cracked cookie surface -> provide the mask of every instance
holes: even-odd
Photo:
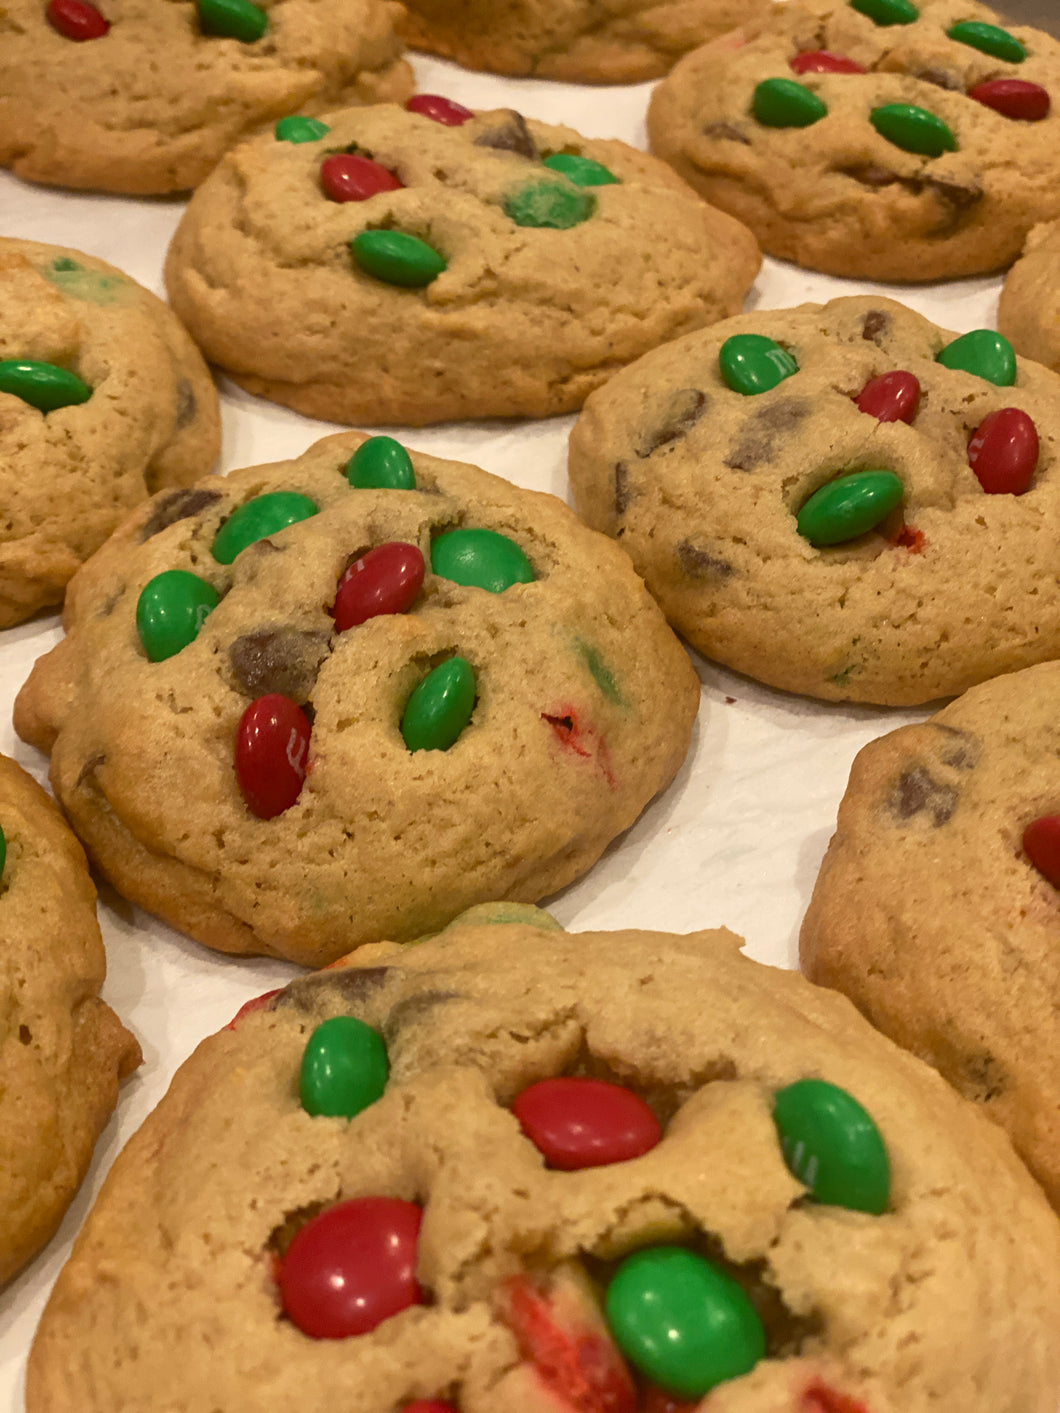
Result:
[[[745,227],[704,204],[660,162],[619,142],[585,140],[571,129],[533,122],[510,110],[481,113],[454,127],[390,105],[326,114],[327,132],[314,141],[291,143],[265,133],[233,151],[193,197],[170,248],[165,269],[170,299],[206,353],[248,390],[315,417],[353,423],[415,425],[467,417],[544,416],[575,410],[612,372],[663,341],[737,311],[759,267],[758,247]],[[423,287],[404,287],[368,273],[355,259],[350,243],[387,232],[414,239],[446,268]],[[366,157],[400,186],[357,200],[330,200],[322,187],[322,164],[330,158]],[[556,156],[600,163],[615,180],[584,187],[543,163]],[[549,193],[575,223],[563,229],[525,222],[544,219],[520,204],[532,193]]]
[[[382,943],[251,1005],[184,1064],[166,1098],[119,1158],[54,1290],[29,1360],[28,1413],[79,1408],[284,1409],[389,1413],[419,1399],[440,1399],[463,1413],[649,1409],[665,1400],[628,1374],[595,1302],[601,1284],[629,1253],[661,1243],[708,1256],[744,1288],[764,1325],[765,1353],[749,1373],[718,1384],[699,1407],[731,1413],[1054,1413],[1060,1370],[1060,1226],[1003,1135],[928,1068],[874,1032],[842,997],[740,956],[739,939],[724,930],[677,936],[646,931],[567,934],[541,914],[486,905],[416,947]],[[423,1301],[350,1338],[310,1338],[282,1311],[279,1290],[298,1236],[337,1204],[376,1196],[423,1208],[414,1268]],[[814,1202],[787,1167],[772,1114],[776,1092],[811,1075],[847,1089],[868,1109],[886,1144],[893,1175],[887,1209],[879,1216]],[[641,1156],[567,1172],[548,1166],[511,1109],[527,1086],[559,1076],[603,1079],[641,1097],[659,1119],[661,1139]],[[302,1057],[331,1018],[352,1016],[376,1030],[388,1050],[389,1078],[380,1097],[352,1118],[310,1116],[299,1099]]]
[[[1060,372],[1060,221],[1034,228],[1029,235],[1023,254],[1009,272],[1001,292],[998,307],[998,327],[1022,356],[1034,359]]]
[[[913,22],[877,22],[841,0],[801,0],[776,8],[767,19],[687,55],[653,94],[648,123],[651,147],[712,203],[732,213],[752,229],[766,252],[825,273],[871,279],[919,282],[990,272],[1013,262],[1033,224],[1060,214],[1058,187],[1046,176],[1055,166],[1060,121],[1060,41],[1025,25],[1005,26],[1005,32],[1026,50],[1022,62],[1005,60],[948,35],[958,24],[1003,25],[993,12],[972,0],[917,0]],[[907,104],[931,116],[916,120],[919,129],[944,124],[953,143],[931,154],[885,137],[872,120],[878,109]],[[999,81],[1029,85],[1045,94],[1050,111],[1033,121],[1006,115],[969,94]],[[802,91],[793,111],[769,115],[769,122],[799,122],[798,126],[770,126],[756,117],[759,85],[779,81]],[[791,66],[822,50],[868,72],[798,72]]]

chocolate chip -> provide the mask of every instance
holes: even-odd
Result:
[[[889,330],[891,321],[889,313],[879,310],[870,310],[864,317],[862,333],[862,339],[879,342],[879,338]]]
[[[950,91],[965,92],[964,80],[961,76],[945,70],[928,67],[922,69],[909,71],[910,77],[914,78]]]
[[[929,815],[934,827],[938,828],[947,823],[955,811],[959,798],[958,789],[935,780],[922,765],[916,765],[903,772],[894,784],[887,802],[888,808],[893,816],[900,821],[908,821],[920,815]]]
[[[196,515],[221,498],[221,492],[200,488],[170,490],[155,497],[152,510],[141,530],[141,540],[145,541],[176,522]]]
[[[703,130],[704,135],[721,140],[730,140],[746,145],[751,145],[751,140],[742,129],[735,125],[723,122],[714,122],[706,126]]]
[[[632,494],[629,484],[629,470],[626,463],[620,462],[615,465],[615,480],[614,503],[616,516],[620,518],[624,515],[632,498]]]
[[[700,419],[710,403],[705,393],[699,389],[687,388],[677,391],[672,395],[666,408],[656,426],[650,431],[645,433],[636,449],[636,455],[640,458],[646,458],[662,447],[670,444],[685,436]]]
[[[274,1000],[270,1009],[292,1008],[303,1011],[315,1010],[321,996],[333,996],[341,1000],[343,1006],[356,1005],[380,988],[385,982],[391,968],[386,966],[341,968],[317,972],[289,983]]]
[[[180,430],[186,427],[193,421],[197,414],[197,400],[193,389],[189,380],[185,378],[178,385],[176,394],[177,400],[176,429]]]
[[[105,753],[96,753],[89,757],[82,766],[75,781],[75,789],[80,788],[85,781],[96,772],[99,766],[106,762],[107,757]]]
[[[252,698],[279,692],[301,705],[307,701],[312,692],[320,665],[328,653],[329,634],[284,627],[264,627],[234,640],[229,648],[229,662],[239,689]]]
[[[742,428],[739,442],[724,462],[725,466],[733,470],[749,471],[774,459],[780,445],[811,411],[810,404],[805,398],[782,398],[757,410],[749,417]]]
[[[474,138],[474,145],[509,151],[533,160],[538,160],[539,152],[523,116],[514,110],[507,110],[502,123],[485,131]]]
[[[682,572],[689,577],[700,578],[729,579],[735,572],[734,567],[727,561],[695,545],[690,541],[686,540],[679,543],[676,548],[678,563]]]

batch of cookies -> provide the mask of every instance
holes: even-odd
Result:
[[[0,1278],[14,1285],[54,1238],[129,1077],[161,1056],[100,998],[106,970],[94,882],[214,952],[293,963],[287,984],[252,999],[190,1056],[104,1181],[51,1292],[15,1396],[28,1413],[247,1413],[292,1409],[389,1413],[1057,1413],[1060,1387],[1060,194],[1060,40],[966,0],[39,0],[10,0],[0,15],[0,159],[8,192],[85,192],[184,201],[163,265],[168,304],[67,234],[45,245],[0,216],[0,625],[32,634],[63,606],[13,704],[20,759],[48,773],[54,800],[13,760],[0,756]],[[802,974],[752,960],[729,930],[570,932],[539,906],[584,876],[674,781],[698,743],[701,676],[715,665],[798,703],[821,724],[852,703],[875,737],[857,756],[799,938]],[[575,413],[567,465],[572,504],[418,447],[404,429]],[[536,80],[596,86],[652,81],[644,149],[533,117]],[[949,331],[872,284],[935,285],[1007,272],[995,328]],[[283,426],[311,418],[347,426],[292,457],[247,467],[221,453],[222,427],[254,398]],[[521,111],[417,90],[405,46],[501,76]],[[752,292],[765,255],[858,284],[829,302],[763,309]],[[896,731],[882,707],[921,710]]]

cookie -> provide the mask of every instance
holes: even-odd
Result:
[[[6,511],[0,533],[0,627],[19,622],[42,607],[61,603],[68,579],[134,506],[162,487],[185,486],[211,469],[219,450],[220,428],[217,395],[203,359],[174,315],[158,298],[110,265],[73,249],[0,237],[0,491]]]
[[[749,1413],[1054,1413],[1060,1384],[1060,1225],[1002,1134],[927,1068],[874,1032],[841,997],[740,956],[739,939],[724,930],[680,936],[646,931],[566,934],[545,915],[483,907],[416,948],[384,943],[253,1003],[185,1062],[168,1095],[119,1158],[54,1290],[29,1361],[27,1412],[230,1408],[484,1413],[694,1407]]]
[[[0,163],[28,180],[68,187],[145,195],[176,192],[199,185],[228,148],[257,126],[297,112],[312,113],[344,103],[404,100],[414,83],[393,27],[401,6],[382,0],[177,0],[161,5],[149,0],[49,0],[10,0],[0,58]]]
[[[1060,221],[1033,228],[1023,254],[1009,272],[1000,295],[998,307],[998,327],[1020,353],[1060,372]]]
[[[811,978],[844,991],[878,1028],[937,1067],[956,1088],[1002,1126],[1055,1205],[1060,1209],[1060,1077],[1056,1064],[1060,984],[1060,875],[1050,857],[1050,838],[1060,824],[1060,734],[1056,722],[1060,688],[1060,664],[1052,662],[1010,674],[973,689],[923,724],[901,728],[866,746],[855,760],[837,824],[801,933],[802,961]]]
[[[0,1284],[8,1280],[47,1242],[59,1224],[88,1167],[95,1142],[115,1107],[119,1082],[141,1063],[139,1045],[99,996],[105,973],[105,955],[95,912],[96,896],[82,851],[53,801],[14,761],[0,755],[0,1078]]]
[[[918,282],[993,272],[1013,262],[1033,224],[1060,214],[1060,185],[1051,179],[1060,138],[1060,41],[1025,25],[1005,26],[992,11],[972,0],[799,0],[779,7],[761,23],[688,54],[653,94],[647,123],[652,148],[707,199],[747,223],[768,253],[825,273],[869,279]]]
[[[1006,340],[988,330],[957,337],[891,300],[860,296],[782,311],[754,312],[686,337],[648,355],[590,398],[571,435],[569,468],[576,504],[588,523],[617,537],[671,622],[701,653],[766,683],[819,698],[908,705],[956,694],[983,679],[1060,655],[1060,555],[1051,526],[1060,509],[1056,373],[1015,358]]]
[[[265,132],[230,153],[188,206],[166,258],[169,298],[207,355],[247,390],[321,419],[355,423],[417,425],[459,418],[554,414],[572,411],[616,369],[669,338],[738,311],[760,264],[757,245],[743,226],[706,206],[661,163],[619,142],[585,140],[569,128],[540,124],[507,109],[476,114],[428,94],[424,111],[407,112],[391,105],[328,114],[320,137],[295,144]]]
[[[510,75],[528,75],[579,83],[629,83],[662,77],[682,54],[745,22],[766,8],[766,0],[638,0],[600,4],[597,0],[521,0],[499,7],[490,0],[407,0],[407,15],[398,28],[411,47],[450,58],[469,68]]]
[[[408,938],[441,926],[468,905],[496,896],[533,902],[577,878],[670,780],[686,755],[699,699],[697,674],[624,556],[553,497],[523,490],[471,466],[408,453],[392,439],[346,434],[322,440],[297,460],[248,469],[159,497],[126,523],[77,578],[67,605],[65,640],[37,663],[15,706],[19,734],[52,754],[53,786],[95,862],[122,893],[214,948],[322,964],[381,934]]]

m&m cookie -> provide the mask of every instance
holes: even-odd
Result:
[[[1033,228],[1022,255],[1009,272],[1001,292],[998,304],[998,326],[1020,354],[1060,371],[1060,220]]]

